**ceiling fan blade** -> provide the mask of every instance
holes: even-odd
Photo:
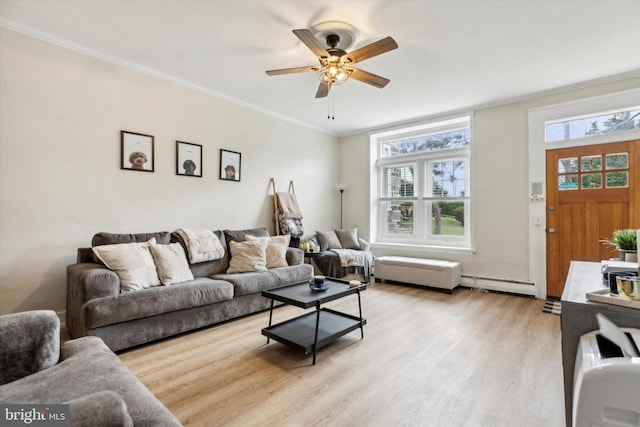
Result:
[[[318,98],[322,98],[327,96],[329,92],[330,87],[326,84],[321,82],[319,86],[315,97]]]
[[[318,41],[310,30],[306,29],[296,29],[292,31],[314,54],[320,58],[327,58],[331,56],[327,51],[325,47]]]
[[[390,81],[390,80],[372,73],[356,68],[350,67],[351,72],[350,77],[361,82],[372,85],[376,87],[381,88],[385,87]]]
[[[273,70],[270,70],[266,71],[266,74],[271,76],[276,75],[296,73],[312,71],[316,71],[320,68],[317,66],[307,66],[303,67],[299,67],[282,69]]]
[[[398,46],[394,39],[391,37],[387,37],[376,42],[370,44],[346,54],[344,57],[347,63],[355,64],[356,63],[387,52],[397,48]]]

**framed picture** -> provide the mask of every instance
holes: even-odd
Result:
[[[148,172],[154,172],[154,136],[126,131],[121,131],[121,169]]]
[[[176,174],[185,176],[202,177],[202,145],[195,144],[186,142],[176,141]]]
[[[241,179],[241,153],[222,149],[220,151],[220,179],[225,180],[235,181],[239,182]]]

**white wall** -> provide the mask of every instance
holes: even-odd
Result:
[[[215,229],[266,226],[273,232],[273,206],[270,178],[275,177],[279,191],[286,191],[289,180],[294,180],[307,231],[336,228],[337,197],[334,182],[326,182],[308,171],[321,170],[323,176],[338,177],[338,150],[335,138],[176,85],[2,28],[0,40],[0,314],[33,309],[65,310],[66,266],[74,262],[77,248],[89,246],[92,235],[100,231],[131,233],[170,230],[180,227],[203,227]],[[120,170],[120,130],[155,135],[155,173]],[[203,145],[203,179],[176,175],[175,140]],[[219,148],[242,152],[242,179],[240,183],[219,180]]]
[[[577,89],[558,91],[554,94],[493,107],[478,108],[474,110],[472,160],[472,201],[474,253],[452,252],[444,253],[439,251],[374,248],[374,253],[378,256],[391,254],[461,261],[464,275],[497,280],[470,280],[466,284],[492,289],[514,291],[544,297],[546,290],[534,289],[525,283],[535,282],[536,277],[530,276],[529,232],[529,212],[528,111],[533,108],[640,87],[640,78],[629,78],[624,80]],[[339,157],[350,161],[341,163],[340,172],[341,180],[348,185],[345,195],[345,227],[358,225],[362,235],[372,239],[368,234],[370,202],[369,135],[364,133],[340,139]]]

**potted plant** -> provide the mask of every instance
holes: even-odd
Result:
[[[600,242],[613,246],[619,251],[621,260],[626,261],[637,262],[637,237],[636,230],[632,229],[623,229],[614,231],[611,238]]]
[[[308,239],[303,239],[300,239],[299,246],[299,248],[303,250],[305,252],[310,252],[311,250],[310,243],[312,242]]]

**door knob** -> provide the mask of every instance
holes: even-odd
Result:
[[[549,228],[548,231],[550,233],[555,233],[556,231],[556,229],[554,228]]]

